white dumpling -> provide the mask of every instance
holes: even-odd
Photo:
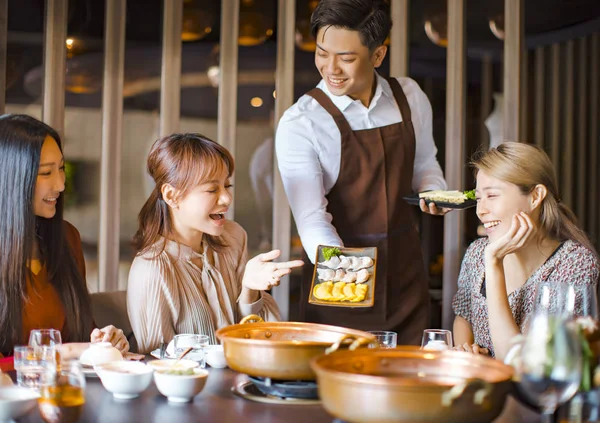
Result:
[[[331,269],[317,269],[318,278],[323,281],[332,281],[335,276],[335,271]]]
[[[360,268],[361,258],[359,257],[354,257],[354,256],[349,258],[351,263],[350,268],[353,269],[358,269]]]
[[[360,266],[357,268],[368,268],[372,266],[373,266],[373,261],[370,257],[366,256],[360,258]]]
[[[351,283],[355,282],[357,278],[357,273],[352,271],[347,271],[345,275],[341,280],[342,282]]]
[[[351,267],[351,263],[350,258],[342,255],[339,256],[340,261],[339,265],[337,267],[341,269],[347,269]]]
[[[334,256],[329,259],[329,260],[322,262],[318,263],[321,265],[330,269],[337,269],[339,266],[340,262],[340,258],[336,256]]]
[[[360,269],[356,274],[356,283],[363,283],[367,281],[369,279],[370,275],[367,269]]]
[[[335,274],[332,280],[335,282],[337,282],[342,281],[342,280],[345,276],[346,272],[342,269],[339,269],[335,271]]]

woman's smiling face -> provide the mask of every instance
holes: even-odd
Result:
[[[490,176],[483,171],[478,171],[477,176],[476,194],[477,200],[477,215],[480,220],[484,224],[485,230],[491,242],[497,239],[508,232],[513,216],[521,212],[532,213],[532,207],[531,195],[524,195],[517,185],[512,184]]]

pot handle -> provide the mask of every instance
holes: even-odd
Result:
[[[376,340],[371,339],[367,338],[363,338],[361,337],[352,342],[353,343],[349,346],[349,350],[352,351],[357,350],[355,349],[366,347],[370,345],[378,346],[378,344]]]
[[[240,320],[240,324],[251,323],[260,323],[264,322],[263,318],[255,314],[251,314],[246,316]]]
[[[325,354],[327,355],[334,352],[338,350],[340,346],[350,340],[352,341],[352,345],[357,341],[358,341],[357,337],[354,335],[347,334],[343,336],[329,347],[325,350]]]
[[[481,387],[475,392],[474,396],[473,403],[480,406],[492,392],[492,385],[484,380],[476,378],[470,378],[446,391],[442,395],[441,404],[445,407],[450,407],[456,399],[460,398],[468,387],[475,385]]]

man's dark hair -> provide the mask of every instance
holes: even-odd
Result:
[[[372,51],[378,46],[383,45],[391,29],[392,25],[390,10],[390,6],[388,0],[321,0],[315,9],[311,17],[311,32],[315,39],[320,28],[330,26],[351,30],[359,32],[361,42]]]

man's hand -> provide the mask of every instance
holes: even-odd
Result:
[[[441,216],[445,215],[447,213],[453,209],[445,208],[439,208],[434,204],[436,203],[430,202],[428,206],[426,202],[424,199],[420,199],[419,206],[420,204],[420,209],[424,212],[432,215]]]

